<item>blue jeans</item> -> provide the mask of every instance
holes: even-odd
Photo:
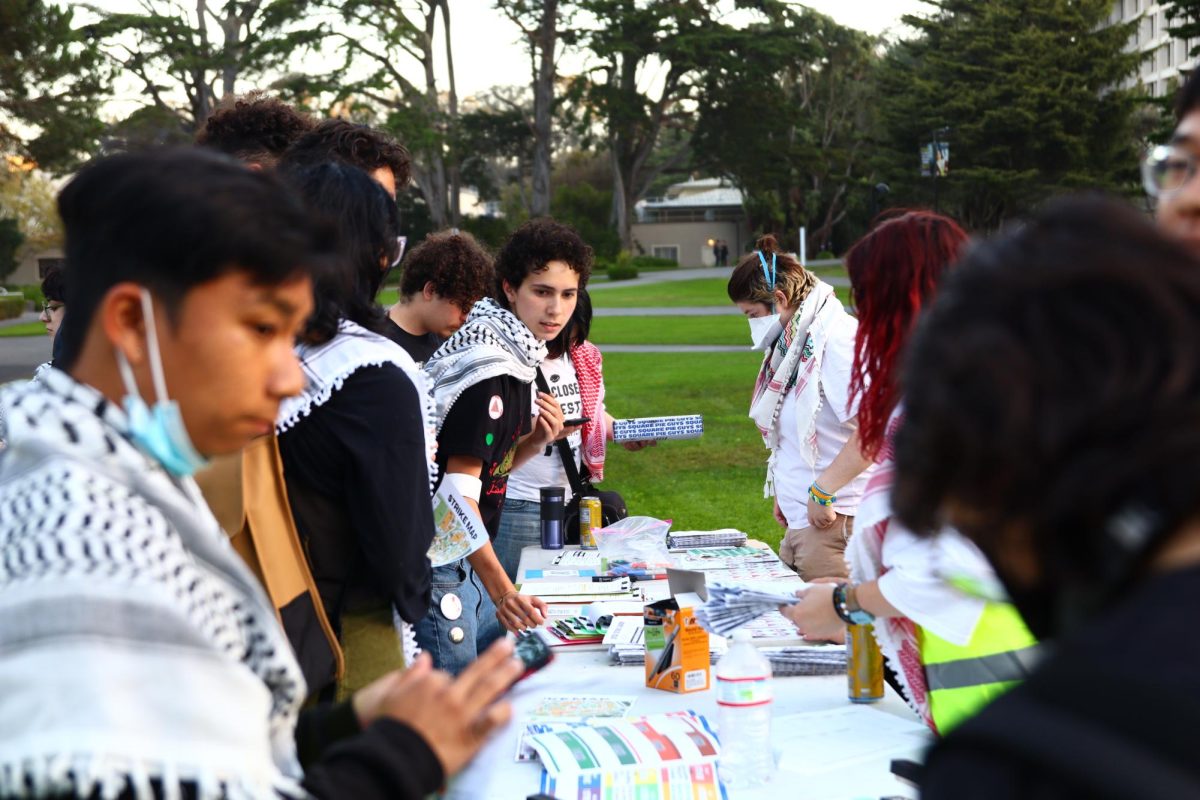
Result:
[[[503,635],[504,631],[495,616],[496,608],[467,560],[463,560],[432,568],[432,600],[429,612],[414,626],[418,643],[423,650],[429,653],[436,667],[457,675],[477,658],[478,654]],[[448,594],[456,594],[463,605],[459,619],[449,620],[442,611],[442,598]],[[456,642],[456,630],[461,632],[461,640]]]
[[[536,501],[506,499],[500,521],[497,535],[492,544],[495,552],[510,580],[516,582],[522,548],[529,546],[540,546],[541,541],[540,510],[540,503]]]

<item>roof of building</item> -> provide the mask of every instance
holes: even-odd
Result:
[[[727,180],[722,178],[706,178],[702,179],[690,179],[684,182],[674,184],[669,187],[665,196],[644,198],[636,206],[650,209],[663,208],[702,208],[724,206],[742,206],[743,196],[741,190],[729,184]]]

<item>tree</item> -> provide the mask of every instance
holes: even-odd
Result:
[[[918,149],[936,136],[950,144],[950,175],[938,180],[941,204],[974,228],[990,229],[1055,193],[1086,188],[1127,189],[1134,184],[1137,163],[1132,126],[1139,100],[1135,93],[1115,88],[1136,70],[1141,54],[1123,52],[1135,23],[1105,26],[1111,7],[1109,0],[1007,0],[983,3],[972,0],[925,0],[934,10],[929,17],[905,16],[904,22],[918,31],[916,38],[899,43],[887,55],[880,86],[881,127],[890,153],[885,176],[897,197],[932,200],[932,182],[918,178]]]
[[[579,0],[579,7],[595,21],[593,27],[580,33],[580,41],[596,64],[573,82],[572,96],[583,103],[582,125],[600,127],[610,155],[613,183],[613,220],[625,250],[631,248],[631,225],[634,206],[661,172],[683,164],[691,156],[689,147],[676,147],[669,158],[655,162],[651,158],[663,132],[674,130],[687,139],[693,114],[688,102],[704,65],[717,53],[730,51],[729,29],[715,21],[716,0],[659,0],[650,4],[629,0]],[[655,71],[662,79],[656,82],[650,73]]]
[[[10,217],[0,217],[0,282],[13,273],[19,265],[17,255],[25,239],[19,228],[18,220]]]
[[[1189,56],[1195,56],[1200,54],[1200,0],[1165,0],[1161,3],[1165,8],[1166,19],[1171,23],[1168,27],[1169,34],[1173,37],[1198,42],[1189,49]]]
[[[557,0],[499,0],[497,6],[520,30],[525,41],[530,61],[533,102],[532,117],[526,120],[533,135],[532,180],[530,210],[534,217],[550,214],[551,200],[551,174],[553,146],[553,132],[552,127],[559,41],[568,44],[575,42],[570,3]]]
[[[337,9],[342,19],[332,32],[343,53],[343,65],[332,81],[338,88],[338,99],[351,99],[367,105],[372,113],[383,117],[385,126],[395,132],[414,154],[413,177],[427,205],[434,227],[459,226],[460,155],[456,147],[459,113],[450,34],[450,13],[448,0],[419,0],[415,3],[417,19],[410,17],[411,4],[402,4],[389,0],[320,0],[325,6]],[[443,102],[435,76],[435,58],[443,45],[448,71],[447,93]],[[418,83],[407,78],[402,67],[415,61],[422,73],[422,81]],[[438,17],[442,20],[442,45],[437,40]]]
[[[22,240],[18,246],[28,250],[38,251],[61,245],[63,238],[61,221],[58,215],[56,201],[57,193],[55,185],[38,171],[27,168],[16,168],[0,163],[0,217],[17,220]]]
[[[236,93],[241,83],[263,84],[284,73],[296,55],[320,43],[326,31],[310,15],[312,0],[194,0],[194,6],[163,0],[138,0],[139,12],[111,12],[95,6],[87,6],[99,19],[85,29],[116,66],[141,83],[143,93],[160,113],[178,117],[181,126],[192,131],[199,129],[223,96]]]
[[[31,159],[45,170],[68,172],[82,156],[93,149],[103,129],[98,113],[98,106],[108,90],[110,76],[101,57],[92,49],[85,34],[76,28],[73,9],[62,9],[39,0],[6,0],[0,4],[0,152]]]
[[[707,70],[699,97],[700,111],[694,145],[698,162],[717,174],[729,176],[742,191],[751,226],[762,233],[773,233],[791,246],[798,246],[797,227],[809,227],[808,248],[815,253],[847,214],[850,190],[869,177],[865,155],[873,125],[876,40],[813,11],[780,3],[764,3],[765,20],[740,31],[745,43],[738,56],[724,58]],[[752,47],[758,57],[751,60],[739,55]]]

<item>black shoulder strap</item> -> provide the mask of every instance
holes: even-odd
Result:
[[[582,493],[582,480],[579,470],[576,465],[573,453],[568,441],[564,438],[558,440],[555,444],[565,469],[568,480],[573,494],[577,496]],[[546,379],[539,365],[536,371],[536,383],[539,390],[547,394],[551,393]]]

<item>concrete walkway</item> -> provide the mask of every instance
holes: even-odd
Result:
[[[40,311],[25,311],[22,315],[10,319],[0,320],[0,328],[8,327],[21,324],[38,321],[40,318]],[[45,335],[43,330],[42,334]]]
[[[660,270],[641,273],[638,278],[628,280],[596,282],[588,285],[587,290],[599,302],[603,302],[602,293],[609,289],[624,287],[636,287],[668,282],[708,278],[728,280],[733,271],[733,267],[717,268],[693,268]],[[850,281],[845,276],[822,277],[826,283],[836,287],[849,287]],[[835,259],[826,261],[813,262],[809,265],[815,267],[826,266],[836,266],[841,263]]]

